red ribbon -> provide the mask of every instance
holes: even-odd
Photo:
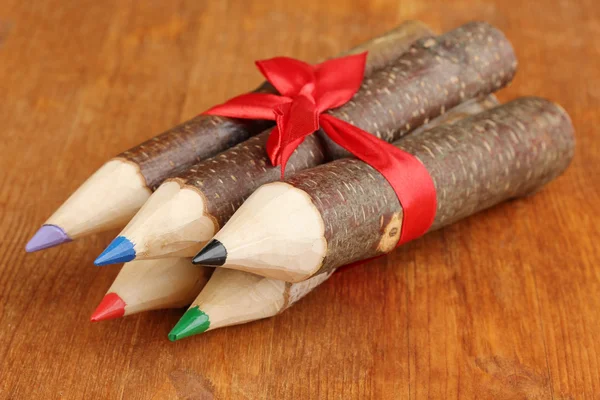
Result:
[[[436,210],[436,191],[431,177],[422,163],[412,155],[348,123],[323,112],[341,106],[349,101],[360,88],[364,74],[367,52],[331,60],[313,66],[293,58],[279,57],[256,62],[257,67],[269,82],[278,90],[280,94],[248,93],[233,98],[223,104],[213,107],[204,113],[235,118],[273,120],[277,122],[267,141],[267,152],[273,165],[281,165],[282,179],[288,159],[306,137],[321,128],[335,142],[361,160],[373,167],[385,177],[394,189],[402,206],[404,214],[399,244],[405,243],[426,233],[433,222]]]

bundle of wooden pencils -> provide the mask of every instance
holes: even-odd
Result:
[[[257,320],[279,314],[327,279],[337,268],[392,251],[398,244],[406,210],[388,181],[372,166],[351,156],[320,130],[305,138],[288,160],[285,180],[281,180],[281,166],[273,166],[265,148],[273,122],[201,115],[114,157],[93,174],[45,223],[27,245],[26,251],[36,251],[127,224],[119,235],[96,260],[95,265],[126,263],[91,318],[94,322],[150,310],[191,306],[168,336],[172,341],[216,328]],[[562,173],[570,163],[574,149],[573,127],[566,112],[558,105],[540,98],[520,98],[500,106],[492,93],[510,84],[518,65],[511,44],[499,30],[484,22],[472,22],[438,37],[423,23],[412,21],[347,53],[369,52],[362,86],[349,103],[326,112],[390,143],[419,160],[434,181],[436,202],[435,218],[428,231],[438,229],[508,199],[529,195]],[[254,92],[278,94],[275,88],[266,82]]]

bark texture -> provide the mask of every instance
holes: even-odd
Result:
[[[427,25],[420,21],[416,20],[410,20],[401,24],[394,29],[382,35],[351,49],[341,54],[340,56],[356,54],[367,51],[368,53],[367,63],[365,67],[365,76],[369,76],[373,72],[382,68],[405,53],[409,45],[425,37],[429,37],[435,34]]]
[[[335,116],[370,132],[387,141],[393,141],[464,101],[488,94],[507,84],[514,74],[516,63],[512,48],[501,32],[486,23],[471,23],[438,38],[427,37],[411,47],[409,41],[395,43],[409,50],[405,54],[365,79],[361,88],[352,101],[331,112]],[[176,178],[179,183],[195,188],[206,199],[207,211],[219,230],[249,195],[261,185],[280,179],[280,167],[272,167],[264,148],[270,131],[266,131],[210,159],[197,164]],[[331,159],[348,156],[346,152],[320,135],[310,135],[297,149],[286,166],[286,174],[314,167]],[[469,111],[465,108],[460,115]]]
[[[394,62],[366,78],[361,89],[349,103],[329,113],[348,122],[389,142],[394,141],[466,100],[489,94],[507,85],[513,79],[517,65],[516,57],[510,43],[501,31],[484,22],[471,22],[438,37],[422,38],[412,45],[409,50]],[[323,131],[317,132],[325,145],[325,152],[330,160],[350,156],[347,152],[328,138]]]
[[[206,207],[205,211],[212,219],[215,225],[215,230],[219,230],[255,189],[264,184],[278,180],[281,176],[280,167],[273,167],[265,151],[265,147],[270,131],[266,131],[212,158],[197,164],[175,178],[169,179],[176,181],[181,185],[193,188],[203,197]],[[325,156],[318,138],[313,135],[307,137],[303,144],[294,153],[288,162],[286,169],[286,174],[291,174],[297,171],[314,167],[325,162]]]
[[[396,146],[416,156],[425,166],[433,178],[437,194],[437,213],[430,231],[440,228],[508,199],[527,195],[536,191],[565,170],[573,157],[574,147],[573,127],[566,112],[556,104],[540,98],[522,98],[450,125],[443,125],[397,142]],[[369,258],[393,250],[399,239],[403,213],[395,193],[384,177],[371,167],[357,159],[343,159],[294,175],[286,181],[310,195],[323,218],[328,249],[319,273],[353,262]]]
[[[212,156],[262,131],[272,125],[271,121],[235,119],[215,116],[199,115],[137,146],[116,156],[138,164],[148,187],[153,191],[169,176],[195,163]],[[267,84],[253,92],[273,92]]]
[[[168,180],[178,181],[180,185],[194,188],[205,200],[206,212],[213,220],[216,230],[220,229],[253,191],[262,185],[280,179],[280,167],[272,167],[269,159],[265,152],[265,146],[270,132],[266,131],[212,158],[195,165],[177,177]],[[326,158],[323,149],[322,144],[316,136],[312,135],[307,137],[304,143],[294,152],[286,167],[286,174],[291,175],[299,171],[309,169],[325,162]],[[482,99],[476,99],[462,104],[418,129],[428,129],[443,123],[453,123],[468,115],[472,115],[492,107],[497,104],[496,98],[492,95]]]
[[[473,99],[458,105],[447,112],[437,117],[428,123],[419,127],[411,132],[411,136],[415,136],[427,131],[439,125],[446,124],[453,124],[467,117],[472,116],[495,107],[500,104],[495,95],[491,95],[481,98]]]
[[[148,187],[154,191],[168,176],[175,176],[194,164],[219,153],[263,131],[273,125],[273,121],[235,119],[223,117],[199,115],[117,156],[136,163],[139,167]],[[408,21],[390,32],[369,41],[351,50],[347,54],[369,51],[366,68],[366,74],[383,67],[406,51],[406,46],[424,36],[433,34],[425,24],[418,21]],[[253,92],[266,93],[278,93],[269,83],[265,82]]]

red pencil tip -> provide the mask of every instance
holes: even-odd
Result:
[[[103,299],[94,312],[90,318],[92,322],[94,322],[111,319],[122,317],[124,315],[126,303],[115,293],[108,293]]]

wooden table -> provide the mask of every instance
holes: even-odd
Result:
[[[2,0],[0,10],[0,399],[366,399],[432,398],[565,399],[600,398],[600,139],[597,133],[600,120],[600,12],[597,1],[474,0],[332,1],[221,1],[45,0],[33,2]],[[420,19],[443,32],[472,19],[485,19],[504,30],[515,46],[521,65],[514,84],[498,96],[504,101],[523,95],[538,95],[558,101],[571,113],[579,141],[575,159],[567,173],[535,196],[501,205],[415,242],[375,262],[340,273],[284,314],[267,320],[219,330],[171,344],[166,335],[183,311],[179,310],[153,312],[93,325],[87,320],[118,272],[118,267],[94,268],[92,261],[118,232],[109,232],[36,254],[24,253],[25,242],[61,202],[109,157],[231,96],[251,88],[261,80],[252,61],[282,54],[312,61],[331,55],[387,30],[405,19]]]

